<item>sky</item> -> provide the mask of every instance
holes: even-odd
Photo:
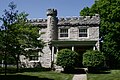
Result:
[[[84,7],[88,6],[89,7],[93,6],[91,5],[94,4],[94,0],[0,0],[0,18],[4,13],[2,12],[6,9],[8,9],[8,4],[13,1],[17,6],[17,8],[16,8],[19,12],[23,12],[23,11],[29,14],[28,18],[32,19],[33,18],[44,18],[48,17],[46,15],[46,10],[50,8],[52,8],[57,9],[58,13],[58,17],[65,17],[72,16],[70,17],[75,16],[79,16],[80,9],[81,11]]]

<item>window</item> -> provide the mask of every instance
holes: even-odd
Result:
[[[87,37],[87,28],[82,28],[80,29],[79,30],[79,37]]]
[[[30,60],[38,60],[38,56],[32,56],[34,55],[30,56]]]
[[[68,29],[60,29],[60,37],[68,37]]]

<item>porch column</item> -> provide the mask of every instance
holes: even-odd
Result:
[[[95,50],[95,46],[93,46],[93,50]]]
[[[56,48],[56,52],[58,52],[59,51],[57,46]]]
[[[72,51],[74,51],[74,46],[72,46]]]
[[[54,46],[52,46],[52,63],[54,60]]]

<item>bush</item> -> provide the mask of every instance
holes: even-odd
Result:
[[[68,49],[63,49],[59,51],[57,55],[57,59],[56,64],[63,67],[65,71],[69,70],[74,68],[76,62],[77,56],[78,58],[78,53],[77,53],[74,51],[72,51]]]
[[[6,72],[9,73],[16,73],[16,67],[7,67]],[[0,73],[5,73],[5,68],[3,67],[0,68]]]
[[[104,62],[105,58],[103,54],[104,53],[102,53],[98,51],[89,50],[83,54],[83,65],[87,67],[92,69],[92,68],[96,69],[94,68],[99,68],[104,66]]]
[[[48,68],[40,67],[38,68],[20,68],[19,71],[22,72],[37,72],[46,71],[50,71],[52,69]]]

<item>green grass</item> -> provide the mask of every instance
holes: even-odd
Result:
[[[120,70],[110,70],[110,73],[106,73],[96,74],[88,74],[88,80],[120,80]]]
[[[73,74],[68,74],[60,73],[52,71],[45,71],[41,72],[28,72],[18,73],[14,74],[16,73],[12,74],[8,74],[6,77],[6,79],[4,75],[0,75],[0,80],[72,80]]]

